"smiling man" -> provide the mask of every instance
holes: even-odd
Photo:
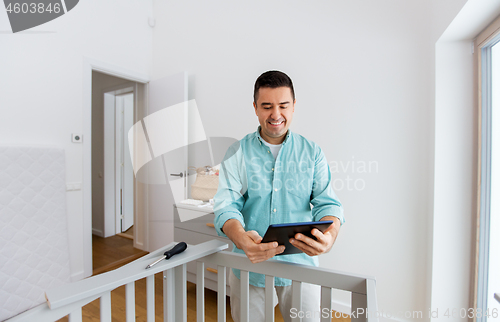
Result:
[[[341,225],[344,221],[343,209],[331,186],[331,174],[323,152],[317,144],[297,134],[290,131],[296,101],[292,80],[285,74],[278,71],[268,71],[259,76],[255,84],[253,105],[260,124],[256,132],[249,134],[229,148],[221,165],[218,191],[215,197],[215,216],[214,225],[219,235],[228,237],[234,244],[233,251],[246,254],[252,263],[258,263],[273,257],[278,260],[303,264],[318,266],[318,255],[329,251],[336,239]],[[262,243],[262,238],[270,224],[288,223],[333,220],[333,224],[323,233],[316,229],[311,230],[317,240],[298,234],[289,241],[303,253],[275,256],[283,252],[285,247],[274,243]],[[264,292],[265,276],[250,272],[250,321],[264,321],[265,297]],[[302,311],[314,317],[302,321],[319,321],[320,304],[320,286],[302,283]],[[290,280],[277,277],[274,282],[281,312],[285,321],[291,321],[291,299],[292,289]],[[240,271],[233,269],[229,277],[231,304],[231,313],[234,321],[240,321]]]

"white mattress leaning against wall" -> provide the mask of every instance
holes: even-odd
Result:
[[[45,302],[45,290],[70,282],[70,274],[66,209],[65,160],[64,150],[59,148],[15,146],[4,147],[0,146],[0,322]]]

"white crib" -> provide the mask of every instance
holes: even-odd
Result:
[[[375,279],[371,277],[349,274],[327,269],[270,260],[253,265],[244,255],[221,251],[229,246],[225,243],[217,239],[197,245],[189,245],[185,251],[146,270],[145,267],[175,245],[173,243],[113,271],[68,284],[46,292],[47,302],[8,320],[8,322],[55,321],[69,314],[69,322],[82,322],[82,307],[100,297],[100,321],[111,322],[111,291],[125,284],[126,302],[126,322],[135,321],[135,281],[146,277],[147,301],[147,322],[155,321],[154,292],[154,274],[163,271],[164,277],[163,295],[164,303],[164,321],[173,322],[187,321],[186,263],[193,261],[197,262],[196,309],[198,322],[204,322],[205,303],[204,298],[204,264],[209,263],[218,267],[217,322],[226,321],[226,268],[236,268],[241,270],[241,322],[249,322],[249,269],[253,272],[265,274],[266,314],[266,321],[274,322],[273,288],[275,276],[292,279],[292,307],[296,308],[297,312],[301,312],[301,282],[321,285],[321,321],[331,321],[331,288],[352,292],[351,321],[378,322],[375,283]],[[296,321],[301,321],[300,314],[296,314]]]

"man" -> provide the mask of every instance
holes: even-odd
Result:
[[[296,101],[292,81],[286,74],[278,71],[269,71],[262,74],[256,81],[254,89],[254,108],[260,124],[257,132],[249,134],[229,148],[221,165],[218,191],[215,197],[215,216],[214,225],[219,235],[228,237],[234,244],[233,251],[246,254],[252,263],[262,262],[284,251],[284,246],[279,246],[276,242],[268,243],[261,243],[262,238],[270,224],[326,220],[333,220],[333,224],[323,233],[316,229],[311,230],[317,240],[298,234],[289,241],[304,253],[278,256],[274,259],[285,261],[318,266],[317,255],[328,252],[332,246],[344,221],[342,206],[331,187],[331,174],[324,155],[318,145],[289,130],[292,120]],[[264,321],[264,297],[265,275],[250,273],[250,321]],[[291,280],[276,277],[275,287],[284,321],[290,321],[291,298]],[[319,312],[320,287],[304,283],[302,289],[303,295],[302,311]],[[239,321],[239,270],[232,270],[229,280],[231,292],[231,312],[234,321]]]

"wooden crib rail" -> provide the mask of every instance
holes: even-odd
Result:
[[[192,261],[213,253],[226,249],[228,245],[218,240],[213,240],[208,242],[196,245],[191,245],[182,253],[175,256],[168,260],[163,261],[149,269],[145,269],[146,266],[159,257],[167,250],[173,247],[177,243],[172,243],[156,251],[113,271],[94,276],[91,278],[64,285],[46,292],[46,297],[50,308],[54,309],[106,291],[110,291],[120,286],[127,284],[154,274],[159,272],[164,271]]]
[[[219,252],[207,256],[202,259],[203,262],[215,265],[229,267],[277,277],[280,277],[307,283],[315,284],[366,295],[366,291],[365,280],[371,280],[375,281],[374,277],[348,273],[324,268],[286,262],[271,259],[257,264],[252,264],[248,258],[243,254],[224,252]]]
[[[302,294],[301,295],[302,283],[321,285],[321,307],[332,313],[332,288],[352,292],[351,321],[362,322],[378,322],[378,316],[369,314],[377,311],[377,301],[374,277],[347,273],[333,270],[273,260],[252,264],[245,255],[220,251],[228,248],[226,243],[216,239],[196,245],[189,245],[185,251],[146,270],[145,267],[176,244],[172,243],[154,252],[111,272],[95,276],[51,290],[46,291],[47,302],[8,320],[5,322],[51,322],[69,314],[69,322],[82,322],[82,307],[100,297],[100,321],[111,322],[111,291],[125,284],[126,322],[135,321],[135,281],[146,277],[147,322],[155,321],[154,294],[154,273],[164,272],[163,289],[164,322],[187,322],[186,266],[188,262],[196,262],[196,290],[197,322],[204,322],[205,306],[204,294],[205,264],[217,267],[218,284],[217,317],[218,322],[226,322],[226,270],[232,268],[240,269],[241,297],[240,322],[249,322],[249,271],[266,275],[265,290],[266,303],[265,312],[266,322],[274,322],[274,312],[273,297],[275,276],[292,280],[292,307],[301,312]],[[321,322],[331,321],[331,317],[321,316]]]
[[[127,321],[135,320],[134,281],[147,277],[148,295],[152,294],[151,285],[155,274],[162,271],[169,275],[182,278],[186,263],[199,259],[205,256],[228,248],[228,244],[218,240],[212,240],[198,245],[189,245],[185,251],[146,270],[146,266],[159,257],[167,250],[173,247],[177,243],[172,243],[115,270],[61,286],[57,288],[46,291],[47,302],[8,320],[8,322],[31,322],[35,316],[37,322],[54,321],[70,313],[70,321],[81,321],[81,307],[99,298],[101,302],[101,321],[111,321],[111,309],[110,292],[120,286],[126,285],[127,301]],[[182,283],[176,283],[179,285],[174,290],[181,289]],[[172,287],[167,287],[168,291],[174,287],[172,283]]]
[[[240,269],[241,297],[241,312],[240,322],[249,322],[249,271],[266,275],[265,291],[266,297],[266,321],[274,322],[274,310],[272,297],[275,277],[287,278],[292,280],[292,306],[301,312],[301,287],[302,283],[321,285],[321,307],[331,312],[331,289],[337,289],[351,292],[351,312],[355,312],[351,317],[351,321],[364,322],[378,322],[376,290],[376,285],[374,277],[348,273],[316,267],[273,260],[252,264],[248,258],[242,254],[223,252],[219,252],[206,256],[198,261],[218,266],[218,271],[223,271],[225,276],[226,267]],[[222,306],[218,308],[218,312],[225,312],[225,301],[221,301],[225,296],[225,290],[221,286],[221,281],[217,281],[219,286],[218,303]],[[225,316],[220,315],[218,321],[221,322],[225,321]],[[330,321],[332,317],[322,317],[322,321]]]

